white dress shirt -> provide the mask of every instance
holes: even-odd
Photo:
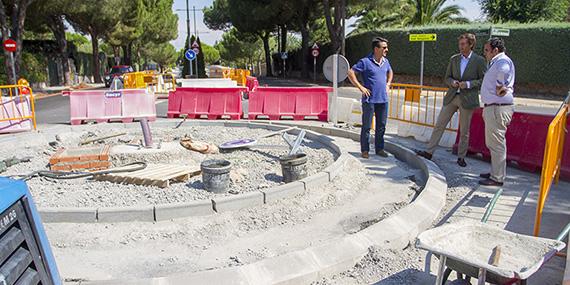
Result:
[[[504,53],[499,53],[490,61],[488,69],[484,76],[481,88],[481,99],[484,104],[512,104],[514,101],[513,92],[514,94],[515,74],[515,66],[511,59]],[[503,86],[507,87],[507,92],[505,96],[501,97],[497,95],[496,86]]]

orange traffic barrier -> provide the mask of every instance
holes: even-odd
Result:
[[[417,125],[429,127],[435,127],[440,108],[443,106],[443,99],[447,91],[447,88],[436,87],[407,84],[398,84],[396,83],[391,85],[389,92],[389,103],[388,118],[395,120]],[[447,125],[446,130],[451,131],[458,131],[455,125],[452,121]]]
[[[561,171],[562,159],[566,133],[567,120],[570,110],[570,93],[550,124],[548,130],[544,152],[544,156],[542,166],[539,195],[537,203],[534,228],[534,235],[538,236],[540,232],[541,220],[544,207],[551,187],[553,183],[558,183]]]
[[[6,85],[0,86],[0,133],[7,133],[31,130],[37,128],[35,113],[35,104],[32,90],[27,81],[22,79],[20,79],[16,85]]]

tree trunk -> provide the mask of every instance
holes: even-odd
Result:
[[[310,34],[309,36],[308,22],[307,24],[304,19],[302,21],[306,23],[302,23],[301,24],[301,32],[302,40],[301,57],[302,61],[301,68],[301,77],[307,79],[309,76],[308,68],[309,54],[309,40]]]
[[[7,60],[5,66],[7,77],[10,84],[16,84],[20,69],[20,65],[22,54],[22,44],[23,40],[22,36],[26,12],[28,5],[34,0],[20,0],[10,7],[12,12],[10,20],[11,26],[9,26],[6,11],[4,4],[4,1],[0,1],[0,24],[4,41],[7,39],[9,34],[11,34],[11,38],[15,40],[17,44],[17,49],[13,54],[14,58],[14,62]],[[10,53],[5,51],[4,52],[5,59],[10,58]],[[12,69],[13,68],[15,69],[16,77],[13,76]]]
[[[92,58],[93,62],[92,67],[92,71],[95,84],[96,83],[102,83],[102,81],[100,75],[100,64],[98,56],[99,53],[98,48],[98,35],[92,32],[93,33],[90,33],[92,45],[93,52],[92,53]]]
[[[346,17],[346,0],[334,0],[334,15],[331,14],[331,8],[329,4],[329,0],[323,0],[324,11],[327,29],[329,33],[331,39],[331,43],[333,52],[339,54],[343,52],[344,32],[344,23],[343,18]]]
[[[124,57],[123,64],[126,65],[132,65],[132,43],[128,43],[127,45],[122,46]]]
[[[269,44],[269,40],[270,32],[267,32],[267,31],[263,33],[262,38],[264,49],[266,65],[266,69],[267,76],[273,76],[271,65],[271,53]]]
[[[282,52],[286,52],[287,50],[287,27],[284,25],[282,25],[281,28],[281,50]]]
[[[70,68],[69,64],[69,60],[67,50],[67,42],[65,36],[65,28],[62,16],[52,16],[49,25],[50,29],[51,29],[58,46],[58,54],[61,62],[63,74],[63,85],[67,86],[71,85]]]

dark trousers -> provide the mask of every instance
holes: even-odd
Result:
[[[375,132],[375,151],[384,150],[384,136],[386,127],[387,117],[387,113],[388,103],[372,103],[362,102],[362,124],[360,140],[361,144],[361,151],[364,152],[364,151],[368,152],[370,143],[370,132],[372,120],[374,114],[376,119]]]

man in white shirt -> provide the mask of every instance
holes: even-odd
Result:
[[[481,100],[484,104],[483,117],[485,124],[485,139],[486,145],[491,154],[491,172],[479,175],[483,178],[478,184],[489,186],[502,186],[506,177],[506,141],[505,137],[507,129],[511,121],[514,111],[514,97],[513,97],[515,78],[515,67],[512,61],[505,53],[506,48],[503,41],[499,38],[491,38],[485,45],[484,50],[485,56],[489,62],[489,67],[487,73],[485,74],[481,88]]]

